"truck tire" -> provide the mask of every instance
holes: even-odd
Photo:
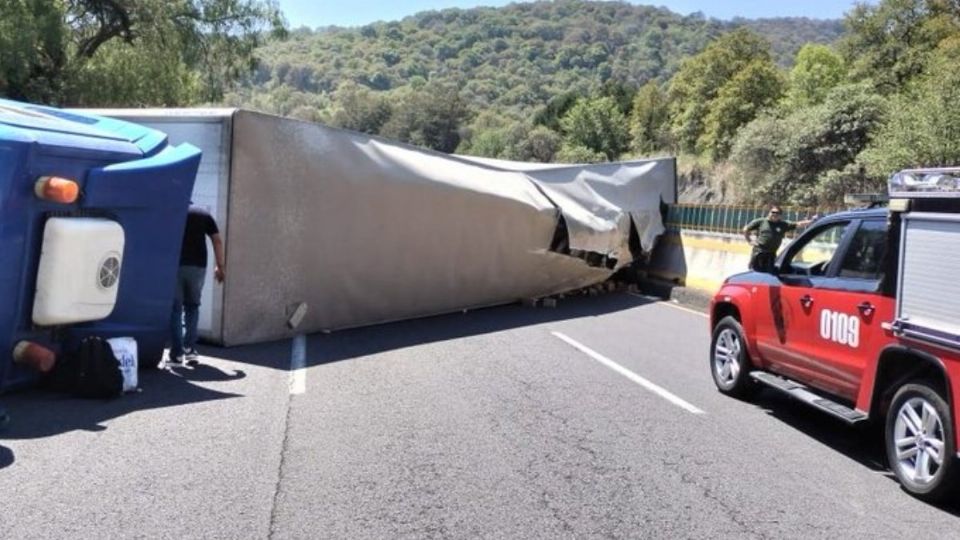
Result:
[[[756,389],[754,381],[750,378],[749,373],[752,368],[742,327],[738,320],[730,315],[720,320],[713,330],[710,354],[710,364],[711,372],[715,385],[721,393],[736,397],[746,397]]]
[[[930,382],[918,381],[903,386],[896,392],[888,410],[884,439],[889,465],[905,490],[917,498],[931,502],[940,501],[955,493],[958,471],[953,422],[950,407]]]

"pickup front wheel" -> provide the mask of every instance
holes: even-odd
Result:
[[[756,387],[749,375],[750,361],[742,327],[734,317],[728,316],[720,320],[714,329],[711,347],[711,372],[716,386],[721,393],[737,397],[745,397]]]
[[[958,467],[951,414],[949,407],[941,395],[928,383],[919,382],[904,385],[896,393],[887,414],[885,436],[885,445],[890,466],[903,487],[914,496],[929,501],[941,500],[954,493]]]

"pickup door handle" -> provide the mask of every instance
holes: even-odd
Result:
[[[869,302],[865,301],[860,303],[857,307],[861,314],[867,317],[871,316],[876,308]]]
[[[800,302],[803,307],[806,308],[810,308],[812,305],[814,301],[813,297],[809,295],[805,295],[800,298]]]

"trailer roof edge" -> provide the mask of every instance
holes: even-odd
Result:
[[[180,120],[188,118],[211,118],[216,119],[233,116],[240,108],[115,108],[111,109],[105,108],[83,108],[81,109],[68,109],[72,112],[119,118],[141,118],[146,117],[161,120],[165,118]]]

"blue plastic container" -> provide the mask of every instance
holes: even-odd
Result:
[[[166,341],[181,242],[190,197],[201,155],[199,150],[191,145],[170,146],[164,133],[122,121],[64,112],[58,109],[0,100],[0,389],[33,380],[37,375],[13,362],[13,347],[21,340],[35,341],[61,352],[74,346],[82,338],[94,334],[102,337],[131,336],[137,340],[141,365],[159,362]],[[56,327],[44,327],[34,324],[32,313],[45,223],[49,218],[94,217],[112,220],[123,228],[125,240],[115,307],[106,319]],[[76,180],[82,189],[79,199],[70,205],[43,200],[33,192],[38,177],[57,176]]]

